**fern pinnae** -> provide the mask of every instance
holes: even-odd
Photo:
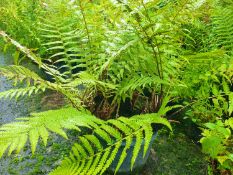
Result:
[[[127,152],[130,147],[132,143],[132,137],[129,137],[126,139],[125,140],[126,143],[124,148],[122,152],[116,167],[115,170],[114,174],[116,174],[124,161],[127,155]]]
[[[44,90],[44,88],[39,86],[40,87],[32,86],[30,87],[21,88],[17,89],[13,89],[6,91],[0,92],[0,100],[1,98],[5,99],[9,98],[10,99],[15,98],[16,100],[20,97],[22,97],[28,94],[28,96],[31,96],[32,93],[38,94],[36,93],[43,92]]]
[[[92,143],[94,145],[95,145],[96,148],[100,151],[104,150],[103,149],[102,145],[97,137],[93,135],[87,135],[83,136],[87,139],[88,139],[88,141]]]
[[[101,128],[106,131],[106,132],[112,136],[116,139],[117,139],[117,140],[122,138],[121,133],[119,131],[112,127],[108,125],[101,125]]]
[[[86,161],[81,161],[81,164],[78,166],[76,166],[77,170],[74,169],[72,174],[74,175],[78,175],[81,174],[81,173],[85,167],[86,165]]]
[[[28,139],[26,135],[23,135],[19,137],[19,142],[16,149],[16,153],[19,154],[22,149],[27,142],[27,138]]]
[[[133,151],[133,155],[131,159],[131,170],[133,170],[133,167],[139,152],[140,151],[143,139],[143,135],[142,131],[139,131],[135,136],[135,145]]]
[[[85,167],[82,171],[82,172],[78,174],[78,173],[75,174],[78,175],[80,174],[81,175],[86,175],[86,174],[89,170],[92,165],[93,161],[92,157],[91,159],[89,159],[85,165]]]
[[[69,159],[66,160],[65,158],[65,165],[69,165],[67,164],[67,160],[68,160],[69,163],[71,163],[72,166],[73,166],[73,162],[76,162],[77,159],[76,158],[75,155],[73,153],[70,153],[70,155],[69,155]],[[78,162],[76,164],[79,165],[80,162]],[[79,156],[80,154],[78,154]],[[73,149],[72,149],[73,152]],[[77,150],[77,149],[76,150]],[[78,152],[79,153],[79,152]]]
[[[29,133],[29,138],[31,145],[32,154],[34,154],[36,150],[37,142],[38,144],[39,134],[37,129],[32,129]]]
[[[47,141],[49,136],[49,132],[47,130],[44,126],[41,126],[38,130],[39,134],[41,137],[45,147],[46,145],[47,147]]]
[[[93,148],[89,142],[85,137],[82,137],[78,139],[80,140],[82,144],[88,152],[89,156],[93,156],[94,155],[94,151]]]
[[[145,125],[143,126],[144,130],[144,145],[143,154],[143,158],[145,157],[149,147],[151,140],[153,136],[153,129],[150,124],[149,125]]]
[[[8,142],[4,143],[4,141],[0,141],[0,157],[2,157],[5,152],[5,151],[10,145],[10,143]]]
[[[99,175],[99,173],[102,169],[104,165],[106,162],[106,161],[108,158],[111,151],[111,147],[108,147],[103,154],[102,156],[101,154],[101,160],[102,161],[98,162],[98,164],[94,172],[93,171],[93,175]]]
[[[117,153],[118,153],[120,147],[122,142],[120,141],[118,141],[114,146],[112,151],[111,149],[111,152],[109,156],[107,161],[106,161],[104,166],[103,164],[100,174],[103,174],[110,165],[111,165],[115,158]]]
[[[62,136],[63,138],[68,139],[68,136],[67,135],[61,127],[61,125],[57,123],[51,123],[49,129],[50,130],[53,132],[54,132]]]
[[[78,151],[80,154],[80,158],[78,159],[85,158],[88,156],[88,155],[86,151],[82,145],[77,143],[75,143],[74,146]]]
[[[10,156],[15,149],[16,149],[18,144],[19,144],[19,140],[20,141],[18,137],[16,140],[15,138],[15,140],[10,146],[8,152],[8,156]]]
[[[136,122],[130,119],[122,117],[119,117],[118,120],[120,120],[122,122],[128,127],[135,131],[139,129],[140,129],[140,127],[139,123]]]
[[[71,151],[73,152],[69,154],[71,154],[70,157],[71,155],[76,157],[78,158],[81,157],[79,150],[78,151],[77,147],[74,146],[76,145],[73,146]],[[70,162],[72,162],[71,160]],[[67,160],[68,160],[68,159],[67,158]],[[75,162],[75,159],[74,160]]]
[[[91,115],[83,111],[78,111],[72,107],[61,109],[37,113],[32,114],[33,117],[25,118],[21,121],[3,125],[0,128],[0,145],[4,144],[9,146],[5,147],[1,147],[1,153],[7,151],[7,147],[11,147],[12,151],[17,149],[18,153],[20,147],[16,148],[15,145],[18,145],[18,139],[28,137],[31,143],[32,152],[35,152],[39,137],[41,137],[45,145],[48,138],[49,130],[54,132],[66,138],[67,138],[66,134],[62,127],[67,128],[72,128],[77,125],[78,126],[88,127],[92,128],[93,126],[96,127],[95,121],[101,123],[100,121]]]
[[[100,137],[106,141],[106,143],[112,143],[112,139],[111,138],[107,132],[100,128],[99,128],[95,130],[95,133]]]
[[[132,129],[128,127],[127,126],[127,125],[122,122],[118,120],[108,120],[108,123],[112,124],[112,126],[113,124],[115,128],[116,127],[126,135],[130,134],[131,132],[132,134]]]
[[[101,157],[102,159],[102,154],[100,153],[95,156],[97,157],[95,157],[92,165],[86,174],[87,175],[93,175],[93,174],[95,170],[98,165],[98,163],[100,160]]]

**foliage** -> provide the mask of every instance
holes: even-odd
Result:
[[[221,166],[212,166],[213,172],[218,173],[217,168],[231,171],[232,164],[231,160],[227,156],[232,154],[232,139],[231,132],[232,128],[227,123],[232,120],[232,71],[232,23],[230,23],[232,11],[231,1],[226,2],[224,1],[212,1],[205,7],[210,9],[208,13],[203,16],[201,21],[196,22],[197,27],[192,29],[187,35],[185,49],[189,48],[192,52],[189,51],[186,56],[188,64],[185,68],[185,70],[182,75],[182,79],[188,87],[187,91],[182,91],[181,94],[186,97],[185,108],[187,108],[186,115],[192,119],[196,123],[203,128],[202,138],[200,141],[202,144],[203,152],[209,155],[213,161],[217,160]],[[188,55],[191,53],[199,51],[201,49],[206,49],[205,53],[199,53],[195,55]],[[211,32],[205,37],[201,36],[198,39],[196,35],[200,35],[208,30]],[[208,46],[203,45],[208,42]],[[195,60],[195,64],[191,63]],[[197,47],[194,45],[198,43]]]
[[[63,129],[74,129],[78,131],[81,131],[79,127],[95,128],[100,121],[93,116],[85,111],[78,111],[75,109],[70,107],[68,108],[60,109],[56,110],[52,110],[39,113],[34,113],[30,115],[33,117],[18,118],[18,122],[2,125],[0,129],[1,133],[0,140],[0,155],[1,157],[6,150],[9,156],[15,149],[18,154],[26,143],[29,137],[31,145],[32,153],[35,152],[39,137],[43,140],[44,145],[46,146],[49,135],[48,129],[49,130],[56,133],[62,136],[67,139],[68,138]]]
[[[124,160],[128,149],[135,139],[136,143],[131,164],[131,169],[143,142],[145,140],[144,154],[147,151],[153,129],[151,125],[155,123],[164,124],[171,129],[167,120],[163,118],[169,111],[180,106],[169,106],[171,98],[185,100],[183,109],[187,107],[186,115],[200,126],[208,128],[203,133],[203,151],[218,159],[217,155],[225,154],[228,145],[224,145],[224,149],[212,150],[208,144],[224,144],[230,135],[219,138],[219,134],[214,130],[229,130],[229,125],[219,123],[223,121],[231,121],[233,109],[232,80],[232,10],[230,2],[190,0],[173,1],[169,0],[126,1],[116,0],[84,0],[80,1],[76,0],[36,1],[31,2],[15,0],[11,2],[2,1],[0,31],[0,35],[5,41],[6,45],[13,45],[18,50],[14,54],[16,65],[0,67],[0,74],[13,81],[16,85],[22,82],[27,84],[23,87],[14,89],[4,92],[0,92],[0,98],[18,98],[27,95],[35,94],[50,89],[64,95],[72,107],[32,114],[32,118],[26,118],[22,121],[4,125],[0,129],[5,144],[1,150],[1,154],[8,150],[9,155],[15,150],[19,153],[29,138],[34,153],[39,137],[41,137],[45,144],[50,130],[66,138],[66,134],[62,129],[76,129],[80,126],[90,127],[95,134],[81,136],[73,148],[70,154],[52,174],[102,174],[110,166],[116,155],[122,142],[126,143],[116,170],[120,167]],[[44,71],[47,77],[42,77],[20,64],[19,58],[23,54]],[[15,131],[19,124],[21,126],[19,131]],[[101,138],[107,144],[101,145]],[[16,132],[21,138],[15,138]],[[212,136],[219,141],[211,140]],[[120,117],[118,116],[130,116],[130,118]],[[203,9],[208,9],[204,14]],[[7,34],[1,30],[7,30]],[[128,114],[124,109],[128,108]],[[96,119],[95,116],[104,120]],[[26,12],[27,8],[32,10]]]
[[[111,164],[113,162],[118,151],[124,141],[125,145],[118,161],[115,173],[119,170],[127,155],[127,152],[131,145],[133,140],[136,142],[133,148],[133,155],[131,159],[131,169],[133,169],[137,156],[143,144],[143,155],[145,156],[149,146],[149,144],[153,134],[153,129],[151,126],[152,123],[160,123],[165,125],[171,129],[169,122],[165,119],[161,118],[156,114],[145,114],[140,116],[135,116],[129,119],[121,117],[116,120],[109,120],[94,131],[94,134],[90,135],[85,135],[79,138],[80,142],[75,144],[74,145],[70,154],[70,156],[63,161],[60,167],[53,171],[51,174],[55,175],[56,174],[103,174],[106,170]],[[107,147],[103,142],[108,143]]]
[[[0,28],[3,30],[7,31],[10,35],[16,39],[21,43],[35,50],[39,47],[40,41],[38,35],[37,29],[37,25],[36,24],[38,19],[37,18],[41,13],[41,9],[44,9],[42,1],[38,0],[33,1],[21,0],[11,0],[13,1],[2,0],[0,3]],[[26,59],[20,52],[16,50],[8,44],[6,44],[0,40],[1,45],[0,49],[6,53],[12,53],[14,60],[15,64],[19,64],[21,62]]]
[[[206,123],[205,125],[206,129],[204,129],[202,133],[203,137],[200,141],[202,145],[203,152],[209,154],[211,158],[216,159],[217,159],[223,169],[228,169],[232,171],[233,163],[233,155],[232,144],[233,142],[232,137],[233,121],[233,117],[229,119],[224,121],[224,123],[220,120],[219,120],[215,123]]]
[[[114,53],[110,60],[106,60],[109,52],[103,56],[104,48],[100,43],[105,41],[87,27],[87,21],[89,19],[85,14],[90,11],[84,11],[84,7],[90,7],[94,9],[99,5],[80,2],[77,7],[81,13],[84,23],[83,28],[77,29],[75,25],[76,19],[72,22],[72,15],[62,12],[60,17],[54,17],[54,13],[61,8],[75,12],[77,11],[70,6],[66,9],[65,3],[61,3],[58,7],[55,2],[48,4],[51,9],[45,10],[39,22],[39,31],[45,51],[37,52],[38,56],[28,49],[10,37],[5,32],[1,31],[0,34],[7,42],[12,44],[29,58],[49,75],[53,78],[52,82],[44,79],[32,71],[20,65],[4,67],[0,69],[1,74],[9,79],[14,81],[16,86],[20,82],[26,82],[27,86],[19,89],[13,89],[5,92],[1,92],[0,98],[17,98],[21,96],[28,95],[49,89],[57,91],[64,95],[77,110],[71,107],[52,111],[48,111],[32,114],[31,118],[21,118],[22,121],[10,124],[6,124],[1,127],[1,156],[7,151],[9,156],[15,150],[18,154],[29,138],[33,154],[35,151],[40,136],[45,145],[49,136],[48,130],[56,133],[68,139],[63,129],[72,129],[79,130],[79,126],[90,127],[100,137],[105,140],[106,144],[102,145],[100,139],[94,135],[85,135],[79,138],[80,142],[75,144],[69,157],[64,160],[62,166],[51,172],[54,174],[70,174],[74,173],[91,174],[103,174],[113,161],[121,143],[125,141],[126,145],[119,161],[116,171],[118,170],[126,157],[126,153],[133,141],[136,141],[131,162],[131,168],[132,168],[142,145],[145,141],[144,152],[144,156],[147,151],[153,132],[152,123],[158,123],[166,125],[171,129],[169,122],[165,119],[160,117],[172,108],[165,108],[168,100],[159,108],[159,113],[149,114],[145,114],[128,119],[123,117],[106,121],[97,120],[96,118],[82,110],[89,103],[94,101],[95,93],[101,93],[105,101],[111,98],[119,105],[126,97],[132,99],[133,92],[138,91],[143,87],[150,85],[157,79],[158,80],[156,86],[167,81],[161,80],[160,72],[155,69],[150,75],[147,70],[144,75],[138,76],[139,67],[130,70],[130,67],[135,63],[136,59],[126,65],[128,69],[127,73],[132,72],[132,79],[131,84],[124,84],[129,80],[124,71],[121,78],[116,73],[119,69],[114,62],[114,58],[129,48],[121,45],[116,56]],[[131,27],[125,31],[136,38]],[[121,36],[121,31],[119,27],[115,29]],[[104,117],[112,117],[111,113],[107,113]],[[41,58],[41,56],[49,56],[48,60]],[[145,64],[149,65],[151,60],[145,60]],[[79,90],[78,86],[84,86],[84,90]],[[78,68],[83,68],[82,71],[75,72]],[[125,63],[127,56],[121,63]],[[142,43],[137,44],[142,48]],[[98,115],[103,116],[103,111]],[[80,39],[79,44],[75,41]],[[102,65],[98,69],[97,65]],[[111,72],[106,75],[106,71]],[[106,110],[105,105],[102,110]],[[94,109],[90,111],[94,114]],[[111,140],[114,136],[114,142]],[[88,105],[87,108],[92,109]],[[142,76],[146,77],[141,79]]]

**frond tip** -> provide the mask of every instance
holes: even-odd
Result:
[[[46,146],[49,135],[49,131],[54,132],[58,134],[67,139],[68,139],[67,135],[63,129],[74,129],[80,131],[80,127],[95,128],[100,121],[89,113],[85,111],[79,111],[71,107],[67,107],[69,108],[64,108],[56,110],[52,110],[38,113],[31,114],[31,117],[23,118],[18,118],[18,122],[2,125],[0,128],[0,158],[8,149],[8,155],[10,155],[13,151],[20,152],[27,142],[28,138],[30,140],[32,153],[34,153],[36,149],[37,144],[40,137]]]

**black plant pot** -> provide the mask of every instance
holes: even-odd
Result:
[[[155,139],[157,134],[157,131],[155,131],[152,137],[146,154],[144,158],[143,156],[144,144],[145,140],[144,139],[142,144],[134,165],[132,171],[131,170],[131,159],[133,155],[133,152],[135,144],[135,138],[133,141],[130,147],[127,151],[127,155],[124,161],[119,169],[117,173],[117,175],[134,175],[138,173],[142,168],[145,164],[149,156],[150,150]],[[115,171],[116,167],[126,143],[124,142],[123,141],[116,156],[114,160],[108,169],[108,172],[113,174]]]

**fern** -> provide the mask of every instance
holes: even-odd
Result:
[[[73,73],[77,69],[85,68],[86,64],[84,59],[82,59],[83,56],[81,50],[80,51],[77,45],[81,43],[76,42],[79,40],[77,30],[73,28],[73,23],[69,21],[69,23],[66,21],[60,21],[60,22],[59,26],[57,21],[50,21],[52,20],[46,21],[44,18],[40,25],[41,35],[45,43],[43,45],[47,50],[48,54],[50,55],[48,59],[54,64],[61,73],[61,75],[65,78],[72,78]]]
[[[4,92],[0,92],[0,98],[4,98],[8,97],[12,98],[14,97],[18,98],[20,96],[31,95],[33,92],[36,93],[43,91],[45,91],[45,89],[48,89],[60,92],[60,93],[65,95],[71,102],[76,107],[80,106],[80,99],[75,95],[76,91],[71,88],[69,90],[64,87],[61,85],[54,83],[52,83],[43,79],[38,75],[30,70],[24,67],[20,66],[16,66],[12,65],[13,66],[0,67],[0,74],[13,81],[15,85],[22,82],[26,83],[27,86],[24,88],[17,89]]]
[[[35,152],[37,144],[40,136],[41,138],[45,146],[46,146],[49,135],[49,131],[56,133],[67,139],[68,139],[64,129],[74,129],[81,132],[80,127],[96,128],[101,121],[85,111],[78,111],[72,107],[64,108],[63,109],[53,110],[37,113],[31,114],[31,117],[23,118],[18,118],[18,122],[2,125],[0,128],[0,157],[8,150],[8,156],[15,150],[18,154],[22,150],[28,139],[30,140],[32,152],[33,153]]]
[[[41,86],[30,86],[30,87],[15,89],[7,90],[9,91],[0,92],[0,99],[3,98],[8,99],[6,98],[12,99],[14,97],[15,99],[19,99],[17,98],[24,96],[28,95],[26,96],[31,96],[34,92],[34,94],[38,93],[43,92],[45,91],[45,87]]]
[[[23,46],[19,43],[13,39],[3,31],[0,30],[0,36],[4,38],[8,44],[9,43],[12,44],[14,46],[23,53],[34,62],[40,67],[44,69],[48,74],[52,75],[57,79],[55,80],[60,80],[60,81],[62,80],[62,76],[60,76],[60,73],[51,66],[48,65],[42,62],[42,59],[35,54],[29,49],[24,46]]]
[[[62,163],[60,167],[51,172],[51,175],[64,174],[74,175],[75,174],[81,174],[85,175],[90,174],[94,175],[99,174],[103,174],[115,159],[116,154],[117,154],[122,143],[125,142],[124,146],[116,167],[115,172],[117,172],[124,161],[127,155],[127,151],[131,146],[134,140],[135,141],[135,145],[133,149],[133,154],[131,160],[131,170],[133,167],[137,157],[140,150],[143,149],[144,155],[147,151],[149,143],[152,137],[152,128],[151,124],[155,123],[158,124],[164,124],[171,129],[169,122],[165,119],[160,117],[156,114],[145,114],[147,115],[134,116],[133,118],[129,119],[121,117],[116,120],[110,120],[103,124],[95,130],[93,135],[84,135],[81,139],[80,137],[80,142],[76,143],[73,147],[69,157],[65,158]],[[143,122],[137,122],[142,118],[148,118]],[[144,134],[145,138],[143,140]],[[143,143],[144,145],[142,149]]]
[[[47,74],[51,75],[55,82],[51,82],[44,80],[28,69],[14,66],[0,69],[3,75],[17,82],[26,81],[29,85],[22,89],[18,89],[1,93],[0,97],[17,97],[46,89],[52,89],[66,96],[74,107],[80,109],[78,111],[71,107],[58,110],[32,114],[32,117],[23,119],[19,122],[3,125],[0,129],[0,145],[1,155],[8,151],[10,155],[15,149],[18,153],[29,139],[34,154],[40,136],[46,146],[50,130],[68,139],[64,129],[72,129],[79,130],[81,126],[93,128],[93,134],[80,137],[77,143],[73,145],[70,155],[64,159],[60,167],[54,170],[51,174],[80,174],[87,175],[102,174],[117,160],[116,173],[126,159],[129,149],[133,149],[130,168],[133,169],[141,149],[145,158],[153,136],[152,124],[162,124],[171,129],[170,123],[162,116],[173,107],[165,107],[169,101],[164,92],[170,93],[170,89],[174,88],[176,84],[182,85],[178,80],[181,67],[179,64],[182,60],[179,55],[181,51],[182,25],[188,23],[191,19],[190,13],[200,6],[191,1],[182,0],[161,3],[160,1],[111,1],[91,1],[87,0],[77,1],[62,0],[60,1],[48,1],[48,6],[42,13],[38,27],[43,48],[39,56],[9,37],[5,32],[0,31],[0,35],[8,42],[14,46],[42,68]],[[95,97],[101,97],[112,106],[120,108],[120,103],[127,98],[131,100],[135,91],[145,97],[144,93],[147,89],[151,95],[151,102],[156,101],[152,97],[158,93],[161,97],[161,103],[158,107],[157,113],[146,114],[134,116],[129,119],[122,117],[106,121],[102,121],[83,110],[83,106],[91,110],[91,104],[95,103]],[[120,152],[120,160],[115,158]],[[84,87],[81,91],[80,84]],[[123,148],[121,153],[122,144]]]
[[[215,12],[212,18],[213,22],[213,34],[215,38],[215,42],[217,45],[217,46],[225,48],[227,51],[231,52],[233,48],[233,44],[232,46],[233,40],[233,18],[233,11],[232,7],[228,6],[230,7],[220,8],[221,9],[216,8],[215,11]]]

